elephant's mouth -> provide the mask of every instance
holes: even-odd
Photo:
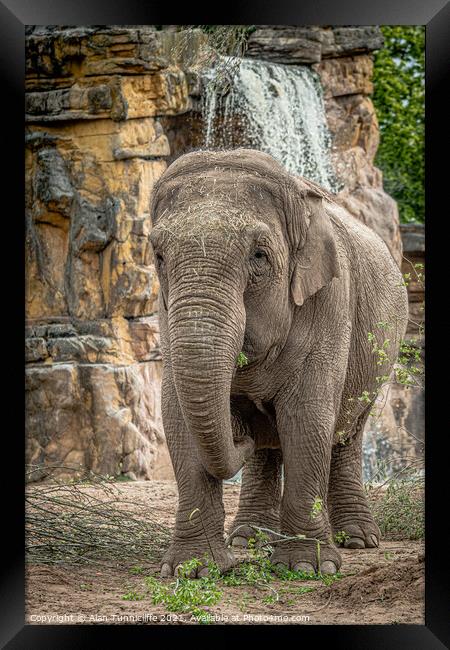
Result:
[[[259,361],[260,352],[256,343],[251,337],[249,333],[245,331],[242,347],[242,353],[245,357],[245,364],[236,366],[238,370],[245,370],[249,366],[254,365]]]
[[[283,345],[279,343],[271,345],[267,348],[262,348],[253,343],[251,338],[245,334],[242,351],[245,357],[245,363],[241,365],[237,363],[233,373],[233,379],[237,377],[242,378],[251,371],[254,371],[256,367],[263,369],[273,363],[280,353],[283,347]]]

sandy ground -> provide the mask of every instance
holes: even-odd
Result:
[[[275,581],[271,584],[279,594],[279,602],[264,605],[263,600],[271,591],[245,586],[223,588],[223,597],[220,603],[208,609],[213,621],[219,624],[359,624],[424,623],[424,543],[409,541],[383,541],[379,549],[343,550],[342,579],[328,587],[318,581],[286,582]],[[158,565],[145,564],[145,573],[134,576],[126,566],[107,569],[84,566],[76,567],[40,565],[28,565],[26,589],[26,622],[32,624],[199,624],[188,615],[167,613],[163,605],[153,605],[149,595],[138,601],[123,600],[124,595],[132,590],[145,594],[145,575],[158,575]],[[129,501],[145,501],[154,512],[158,512],[161,523],[173,526],[177,499],[176,483],[164,481],[117,483],[118,488]],[[230,523],[236,510],[239,496],[239,485],[226,484],[224,488],[224,499],[227,516],[226,524]],[[315,590],[302,594],[297,592],[300,586],[311,586]],[[247,551],[242,551],[238,556],[244,558]]]

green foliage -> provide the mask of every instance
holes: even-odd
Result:
[[[268,552],[258,545],[268,541],[268,536],[258,530],[254,538],[248,539],[248,548],[250,556],[250,561],[242,562],[222,577],[223,583],[228,586],[239,586],[243,585],[254,586],[265,586],[274,579],[272,565],[268,556]]]
[[[345,446],[348,442],[348,434],[345,430],[341,430],[336,432],[336,433],[338,440],[338,444],[341,446]]]
[[[375,162],[383,173],[385,190],[398,202],[401,222],[424,221],[425,211],[424,178],[424,110],[425,30],[423,26],[382,26],[382,30],[385,41],[384,47],[376,53],[374,63],[374,92],[373,99],[379,122],[381,139]]]
[[[241,351],[238,356],[236,360],[236,364],[238,368],[242,368],[243,367],[249,363],[247,356]]]
[[[269,537],[259,530],[249,541],[249,548],[250,559],[240,563],[221,576],[218,566],[213,562],[196,558],[187,561],[180,566],[177,579],[168,583],[152,576],[145,577],[145,583],[154,605],[163,604],[168,612],[188,613],[194,616],[201,623],[209,623],[210,616],[205,608],[219,603],[223,596],[223,587],[247,587],[270,592],[260,600],[265,604],[272,604],[279,601],[282,594],[295,595],[302,595],[315,589],[310,586],[290,585],[294,581],[319,581],[328,586],[342,577],[341,573],[326,575],[296,571],[271,564],[269,557],[271,550],[266,544]],[[238,606],[241,611],[246,611],[251,598],[258,599],[244,590],[238,602]],[[204,566],[207,561],[208,575],[194,580],[190,578],[198,567]],[[129,600],[142,599],[139,593],[131,592],[122,598]],[[276,581],[281,581],[282,585],[277,589],[272,585]],[[296,601],[289,600],[285,604],[290,605]]]
[[[389,348],[390,338],[385,338],[380,346],[376,336],[373,332],[368,332],[368,340],[372,345],[372,352],[377,358],[376,362],[379,367],[388,364],[393,365],[396,382],[405,386],[419,386],[418,377],[423,374],[421,351],[417,340],[413,340],[409,341],[405,340],[401,341],[398,355],[395,360],[390,358],[387,352]],[[376,381],[380,390],[382,385],[389,382],[389,376],[385,374],[376,377]],[[357,400],[369,403],[372,401],[368,392],[366,390]],[[390,324],[383,322],[376,324],[379,329],[386,330],[393,328]],[[423,324],[419,324],[419,334],[423,336]],[[377,398],[377,392],[373,391],[373,398]],[[420,282],[424,276],[421,274]]]
[[[373,392],[372,395],[366,390],[362,392],[362,394],[356,399],[361,402],[367,404],[371,404],[373,400]]]
[[[420,386],[419,379],[423,372],[421,354],[421,350],[417,345],[417,341],[407,341],[403,340],[401,343],[398,360],[398,363],[395,368],[395,375],[397,383],[407,386]]]
[[[208,563],[209,575],[193,580],[189,578],[190,574],[203,563],[197,558],[193,558],[182,565],[179,572],[179,576],[176,581],[169,584],[164,584],[152,576],[146,578],[146,584],[151,594],[153,604],[163,604],[169,612],[190,613],[199,618],[200,622],[209,622],[205,618],[206,611],[203,607],[217,604],[222,597],[222,592],[219,588],[217,582],[220,573],[214,563]]]
[[[310,516],[312,520],[313,519],[317,518],[322,511],[323,509],[323,500],[318,496],[316,496],[312,505]]]
[[[124,600],[131,601],[136,601],[143,600],[146,596],[133,590],[122,596],[123,601]]]
[[[142,574],[144,572],[144,568],[140,565],[137,565],[130,568],[129,571],[131,574],[136,575]]]
[[[374,496],[369,492],[369,501],[374,518],[381,531],[382,535],[385,539],[402,540],[406,539],[417,540],[424,538],[424,479],[422,475],[416,472],[410,472],[410,476],[405,478],[390,480],[387,488],[380,497],[379,494]]]
[[[343,530],[335,533],[334,537],[334,541],[338,544],[342,544],[350,538],[349,534]]]

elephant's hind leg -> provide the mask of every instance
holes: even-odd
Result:
[[[243,469],[242,482],[238,512],[228,532],[230,534],[239,527],[231,542],[233,546],[247,546],[248,538],[255,537],[256,531],[248,525],[251,524],[279,532],[279,513],[281,498],[281,480],[282,454],[280,449],[269,449],[264,448],[256,451],[252,457],[248,460]]]
[[[328,504],[330,519],[336,543],[348,548],[357,548],[378,547],[381,535],[380,531],[372,516],[363,487],[362,474],[362,442],[364,426],[368,416],[368,410],[357,419],[352,434],[344,444],[338,444],[333,447],[332,452],[328,498]]]

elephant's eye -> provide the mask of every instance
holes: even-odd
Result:
[[[272,260],[270,250],[269,248],[264,246],[264,249],[261,245],[254,248],[250,254],[248,268],[249,272],[248,283],[248,288],[256,290],[257,288],[261,289],[270,278],[272,275]]]
[[[156,260],[158,264],[158,265],[162,265],[164,263],[164,259],[161,254],[157,253],[155,256]]]
[[[257,260],[261,260],[267,257],[265,252],[261,249],[256,249],[253,254],[253,258]]]

